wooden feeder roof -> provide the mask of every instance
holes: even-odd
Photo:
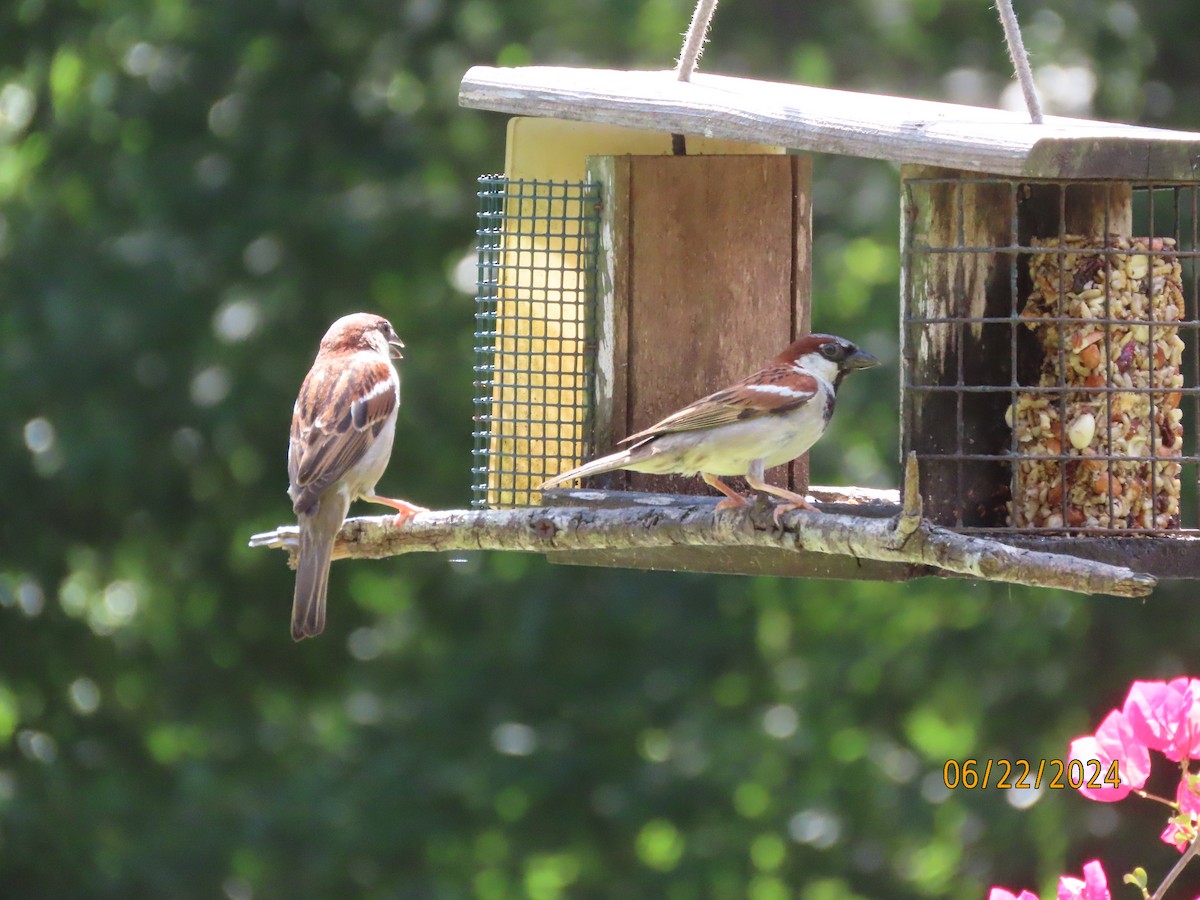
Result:
[[[839,154],[1029,178],[1171,181],[1200,180],[1200,134],[1060,117],[1047,117],[1043,125],[1033,125],[1025,113],[698,73],[688,82],[678,82],[673,71],[626,71],[548,67],[499,68],[474,66],[464,76],[459,94],[462,106],[515,114],[595,122],[650,130],[780,145],[802,151]]]

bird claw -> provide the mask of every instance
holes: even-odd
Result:
[[[733,497],[728,497],[719,501],[715,508],[716,512],[731,509],[744,508],[751,505],[751,500],[739,495],[736,499]]]
[[[404,526],[419,513],[430,511],[426,508],[412,504],[405,503],[405,508],[396,507],[399,511],[393,520],[393,527],[399,528]],[[402,503],[405,501],[398,501]]]
[[[428,509],[405,500],[372,495],[362,497],[369,502],[389,506],[398,511],[393,520],[393,527],[402,527],[417,514],[430,511]]]
[[[392,523],[392,528],[400,528],[406,525],[416,514],[416,512],[401,512],[394,517]]]
[[[803,500],[791,501],[778,504],[774,508],[772,515],[773,522],[778,529],[784,530],[781,517],[790,512],[800,509],[813,512],[820,512],[815,506]]]

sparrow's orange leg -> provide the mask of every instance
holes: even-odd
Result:
[[[754,473],[749,473],[746,477],[747,483],[756,490],[770,494],[785,500],[786,502],[775,506],[773,513],[773,520],[776,526],[782,528],[780,518],[784,514],[799,508],[811,511],[819,511],[802,496],[786,489],[767,483]]]
[[[373,494],[362,496],[365,501],[386,505],[395,509],[400,513],[396,517],[393,524],[396,528],[402,526],[414,516],[419,513],[429,510],[404,500],[384,497]]]
[[[727,499],[722,500],[717,504],[716,511],[726,509],[749,506],[751,501],[733,490],[716,476],[701,472],[701,477],[706,483],[715,488],[725,495]]]

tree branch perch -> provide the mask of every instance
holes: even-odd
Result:
[[[1152,576],[1123,567],[1067,556],[1019,548],[976,536],[959,534],[913,517],[911,508],[887,519],[797,510],[783,516],[783,531],[771,526],[768,506],[716,512],[711,498],[676,498],[672,501],[604,509],[585,506],[548,506],[501,510],[459,510],[422,512],[397,529],[391,516],[354,518],[343,524],[333,558],[384,558],[412,552],[495,550],[540,552],[671,547],[752,547],[846,555],[858,558],[931,566],[948,574],[1087,593],[1135,597],[1148,595],[1158,581]],[[294,566],[298,542],[296,525],[252,536],[249,546],[286,549]],[[582,503],[606,497],[603,492],[561,492]]]

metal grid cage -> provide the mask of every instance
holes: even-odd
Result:
[[[474,441],[472,472],[473,506],[482,509],[533,505],[538,483],[582,461],[592,450],[593,377],[595,360],[594,319],[595,294],[593,274],[596,261],[599,185],[590,182],[511,180],[495,174],[479,177],[478,250]]]
[[[1197,477],[1200,428],[1200,359],[1197,355],[1198,205],[1200,183],[1034,182],[996,178],[906,178],[903,188],[902,357],[902,453],[917,452],[927,513],[938,522],[958,529],[1059,534],[1154,534],[1194,532],[1200,522]]]

